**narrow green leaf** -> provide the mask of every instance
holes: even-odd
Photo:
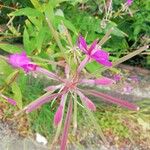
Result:
[[[41,4],[40,4],[38,0],[30,0],[34,7],[41,12],[42,12],[43,9]]]
[[[12,88],[11,86],[12,90],[13,94],[14,92],[14,97],[12,97],[16,100],[17,104],[17,107],[18,105],[19,109],[22,109],[22,94],[20,89],[17,83],[15,82],[13,83],[12,84]]]
[[[39,52],[41,52],[42,45],[47,31],[47,28],[42,27],[39,32],[37,38],[36,36],[37,40],[36,39],[37,43],[36,45]]]
[[[62,24],[62,21],[66,27],[70,30],[77,35],[78,35],[77,31],[74,25],[68,20],[61,16],[57,16],[56,15],[55,20],[57,24]]]
[[[6,79],[7,80],[5,80],[7,85],[11,83],[15,80],[17,76],[19,71],[17,70],[13,71]]]
[[[13,16],[23,16],[21,15],[28,16],[40,17],[44,16],[43,15],[41,12],[35,9],[28,7],[24,8],[23,8],[13,12],[8,15]]]
[[[31,51],[30,44],[29,35],[27,31],[26,27],[24,28],[23,37],[23,41],[24,47],[28,55],[29,53],[30,55],[30,49]]]
[[[11,67],[6,61],[1,59],[0,62],[0,73],[1,77],[0,78],[2,78],[2,76],[6,77],[7,76],[12,72],[12,68]]]
[[[53,7],[54,8],[56,8],[56,6],[63,2],[68,1],[70,0],[51,0],[49,1]]]
[[[122,37],[129,36],[127,34],[120,30],[117,26],[117,24],[111,21],[110,20],[105,29],[106,34],[107,32],[107,31],[111,29],[112,27],[113,29],[114,30],[110,33],[116,36]]]
[[[0,42],[0,48],[9,53],[14,53],[21,52],[21,49],[19,47],[9,44],[1,44]]]

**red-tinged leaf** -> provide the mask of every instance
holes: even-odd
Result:
[[[61,150],[65,150],[66,148],[67,143],[68,133],[71,121],[72,111],[72,99],[70,99],[68,108],[65,122],[64,127],[62,138],[61,143]]]
[[[85,90],[87,91],[83,90],[82,90],[84,93],[95,96],[96,97],[102,98],[103,99],[108,102],[109,102],[119,105],[123,107],[125,107],[132,110],[137,110],[135,111],[139,110],[139,107],[136,105],[127,101],[116,98],[113,97],[103,93],[97,91],[91,90]]]
[[[50,95],[48,91],[47,93],[37,99],[25,107],[24,109],[27,113],[31,112],[44,104],[49,102],[53,99],[57,97],[62,95],[62,93],[58,93],[52,94],[50,92]]]
[[[96,107],[92,101],[81,92],[78,90],[76,92],[80,97],[80,98],[83,103],[89,110],[94,111],[96,110]]]
[[[54,117],[54,125],[57,126],[60,122],[62,118],[63,108],[63,107],[64,106],[60,105],[57,110]]]

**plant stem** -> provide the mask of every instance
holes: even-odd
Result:
[[[124,56],[117,61],[115,63],[114,61],[112,67],[109,68],[107,67],[102,68],[100,71],[98,70],[91,74],[91,76],[94,75],[101,74],[102,72],[108,70],[106,69],[110,69],[120,64],[133,57],[141,53],[145,50],[149,48],[149,47],[150,46],[146,45],[142,47],[141,47],[138,49],[132,52],[127,55]]]
[[[49,17],[45,14],[46,16],[46,20],[50,29],[55,40],[57,44],[61,51],[61,52],[63,55],[66,61],[68,62],[68,60],[65,54],[65,50],[59,38],[57,31],[56,32],[51,22]]]
[[[2,5],[0,3],[0,7],[9,8],[7,9],[18,10],[16,8],[8,6]]]
[[[74,109],[73,122],[74,127],[73,132],[74,136],[76,134],[77,126],[77,96],[78,95],[74,94]]]
[[[110,34],[111,34],[114,28],[113,27],[109,29],[104,36],[100,41],[98,44],[100,46],[102,46],[107,40],[111,38]]]

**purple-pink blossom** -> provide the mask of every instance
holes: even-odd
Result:
[[[92,43],[90,47],[89,48],[84,38],[80,35],[78,39],[78,46],[82,52],[84,52],[89,58],[89,59],[91,58],[95,60],[99,63],[105,66],[110,67],[112,66],[112,64],[109,60],[109,53],[105,51],[100,49],[97,47],[97,43],[98,41],[96,40]]]
[[[133,1],[134,0],[127,0],[127,4],[128,6],[132,5]]]
[[[30,72],[31,71],[35,71],[37,66],[36,64],[33,64],[27,56],[25,51],[24,50],[21,54],[15,53],[17,54],[13,54],[9,56],[9,63],[14,67],[23,69],[26,73]]]

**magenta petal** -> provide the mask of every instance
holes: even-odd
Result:
[[[26,64],[21,66],[27,74],[29,72],[31,71],[35,71],[37,67],[37,65],[33,64]]]
[[[95,59],[97,62],[105,66],[110,67],[112,66],[112,64],[109,60],[109,53],[104,51],[105,50],[97,50],[92,56],[91,54],[91,58]]]
[[[99,58],[101,59],[95,59],[97,62],[107,67],[111,67],[112,66],[112,62],[109,61],[103,58]],[[94,58],[94,57],[93,56],[93,58]]]
[[[57,110],[54,117],[54,125],[57,126],[60,122],[62,118],[63,108],[63,107],[64,106],[60,105]]]
[[[91,45],[88,51],[88,54],[91,54],[92,52],[96,47],[98,40],[95,40]]]
[[[78,39],[78,44],[77,42],[79,49],[80,47],[80,51],[81,50],[85,53],[87,53],[87,45],[85,39],[80,35]]]
[[[92,56],[97,59],[102,58],[109,59],[109,53],[103,50],[97,50]]]
[[[110,85],[114,83],[115,83],[115,81],[111,79],[106,77],[101,77],[103,78],[97,79],[95,80],[95,84],[96,84],[99,85],[97,84],[104,85]]]
[[[37,67],[37,65],[33,64],[32,63],[28,57],[27,56],[25,51],[24,51],[20,54],[18,54],[18,53],[10,55],[9,59],[9,63],[13,66],[15,67],[25,69],[23,70],[27,73],[31,71],[35,71]]]
[[[127,0],[127,5],[130,6],[133,2],[133,0]]]
[[[18,53],[10,55],[9,60],[9,62],[12,66],[16,67],[21,68],[22,65],[23,67],[23,65],[31,63],[29,58],[27,57],[25,52],[24,51],[20,54],[18,54]]]

